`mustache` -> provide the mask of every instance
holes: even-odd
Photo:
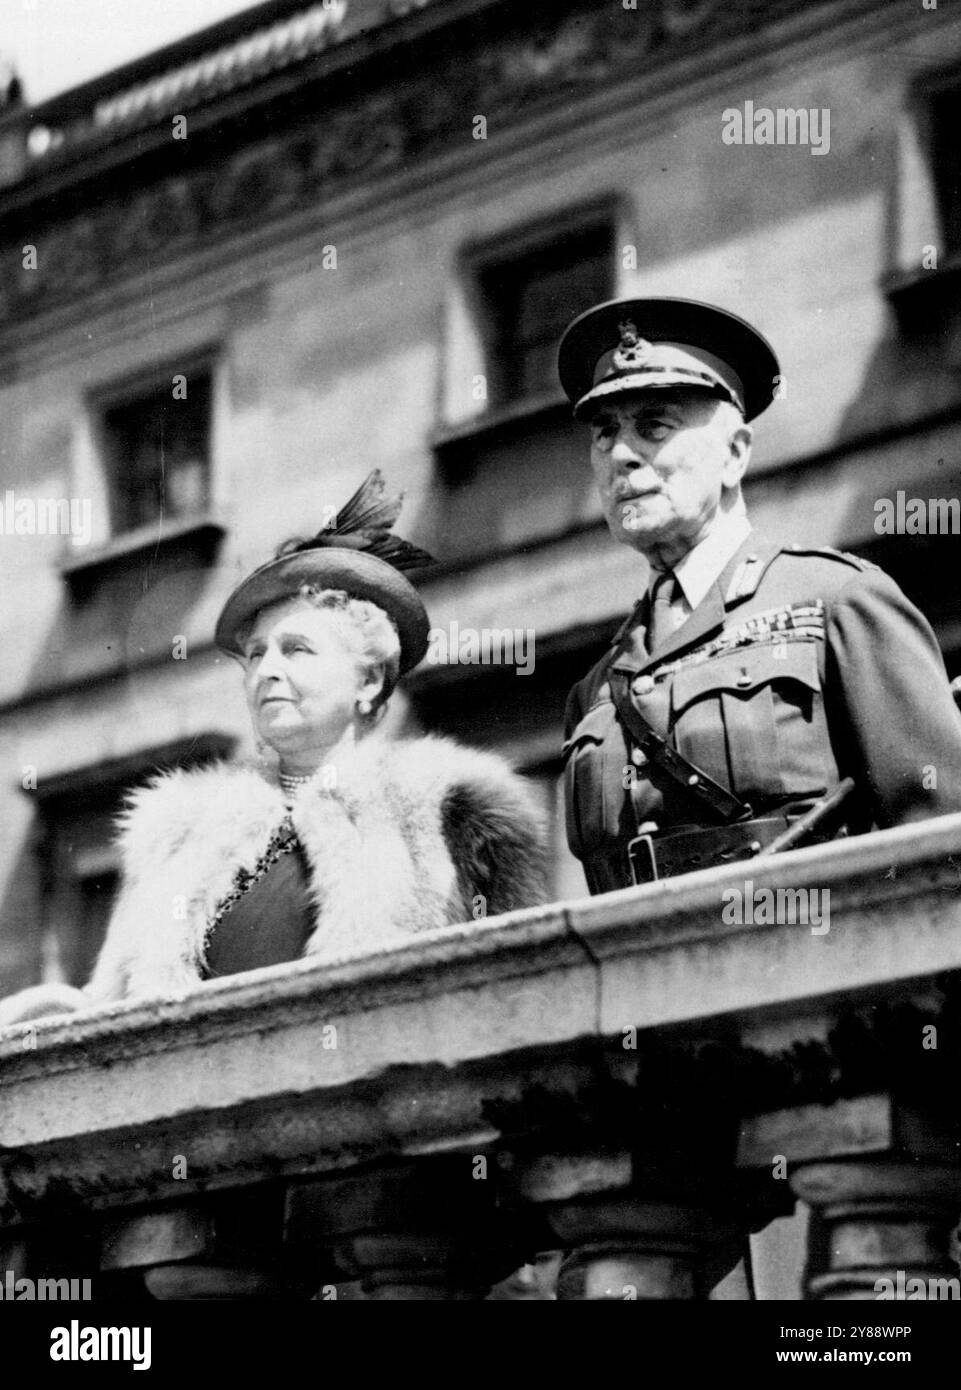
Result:
[[[662,490],[658,487],[647,488],[640,491],[628,487],[624,487],[615,489],[612,495],[615,503],[620,504],[627,503],[638,500]]]

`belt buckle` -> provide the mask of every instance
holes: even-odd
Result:
[[[632,879],[635,885],[640,885],[658,880],[653,835],[644,834],[636,837],[628,843],[627,852]]]
[[[721,867],[727,864],[751,859],[785,829],[785,816],[773,815],[720,826],[693,828],[664,832],[658,837],[662,843],[655,847],[655,836],[650,834],[639,835],[628,843],[627,852],[632,879],[635,884],[643,884],[710,867]],[[703,846],[707,846],[711,852],[706,854]]]

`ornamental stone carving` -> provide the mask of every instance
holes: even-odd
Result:
[[[154,267],[196,245],[205,247],[245,223],[264,222],[312,204],[363,177],[399,169],[444,148],[464,147],[475,114],[495,115],[500,124],[638,76],[642,63],[659,64],[676,56],[689,57],[693,32],[704,43],[746,32],[791,13],[793,0],[747,0],[733,8],[714,0],[638,0],[637,8],[582,2],[547,24],[493,4],[481,40],[460,48],[452,43],[423,67],[405,66],[403,82],[381,70],[375,87],[365,88],[362,61],[353,71],[350,92],[318,112],[311,125],[278,131],[194,168],[184,168],[185,147],[178,150],[178,173],[159,176],[151,186],[130,189],[115,179],[111,198],[80,213],[49,220],[49,197],[10,220],[0,248],[0,326],[136,274],[147,261]],[[110,130],[98,134],[91,125],[88,138],[72,146],[79,178],[83,162],[98,140],[109,142]],[[37,245],[38,270],[23,270],[23,245]],[[245,80],[253,102],[257,86],[249,72]],[[69,161],[56,166],[69,179]]]
[[[153,253],[158,245],[179,246],[197,235],[202,223],[194,186],[186,178],[171,178],[140,194],[126,211],[119,216],[114,226],[113,251],[117,261],[122,262]]]
[[[261,143],[245,151],[228,163],[222,178],[215,182],[208,205],[209,216],[216,225],[282,214],[297,204],[303,183],[303,174],[291,145],[280,139]]]

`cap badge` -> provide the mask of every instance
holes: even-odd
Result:
[[[631,320],[618,323],[620,342],[613,355],[612,364],[616,370],[627,370],[641,366],[646,360],[651,350],[651,344],[639,336],[636,326]]]

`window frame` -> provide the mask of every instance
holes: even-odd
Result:
[[[83,961],[84,953],[74,940],[83,904],[83,883],[115,873],[118,888],[122,887],[121,864],[115,835],[98,845],[82,846],[77,853],[65,843],[72,827],[86,814],[113,819],[128,791],[145,782],[156,770],[195,766],[233,755],[237,745],[235,736],[210,729],[191,737],[134,752],[126,757],[79,768],[41,781],[35,790],[23,791],[36,805],[34,852],[40,860],[40,924],[43,983],[69,981],[68,973],[71,960]],[[100,944],[88,954],[95,960],[100,948]]]
[[[944,264],[961,259],[961,186],[953,193],[956,221],[954,243],[949,241],[949,211],[945,195],[941,153],[939,149],[939,123],[936,117],[936,104],[953,92],[961,108],[961,62],[956,62],[946,67],[928,71],[918,75],[912,85],[911,100],[920,142],[926,163],[934,205],[937,211]],[[959,183],[961,183],[961,153],[958,162]]]
[[[136,372],[97,387],[88,393],[86,403],[90,429],[103,479],[109,519],[109,536],[104,550],[137,548],[138,538],[148,534],[155,539],[158,528],[180,532],[212,518],[215,494],[215,459],[218,385],[219,347],[207,345],[140,368]],[[164,389],[172,390],[172,380],[177,374],[187,377],[189,399],[190,379],[202,375],[207,378],[209,395],[206,420],[205,497],[200,505],[187,511],[172,514],[166,511],[138,524],[121,525],[118,519],[115,456],[107,420],[109,413],[161,394]]]
[[[485,289],[484,279],[500,268],[532,259],[540,249],[559,248],[575,237],[589,237],[593,232],[606,233],[609,245],[609,298],[615,298],[620,292],[617,247],[623,238],[624,214],[623,200],[619,195],[607,194],[473,242],[463,248],[460,259],[460,275],[468,310],[482,344],[483,364],[488,386],[486,406],[476,417],[479,422],[488,415],[522,415],[528,405],[540,407],[565,399],[558,381],[556,390],[539,390],[508,396],[501,391],[502,371],[495,361],[497,326],[489,291]]]

